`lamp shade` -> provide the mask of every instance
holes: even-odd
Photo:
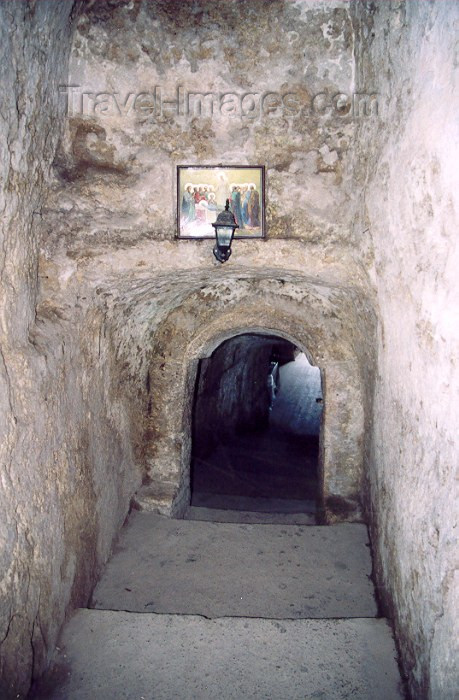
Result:
[[[216,244],[213,250],[215,257],[222,263],[228,260],[231,254],[231,245],[235,230],[238,226],[233,214],[229,209],[229,198],[226,202],[225,210],[219,213],[216,221],[211,225],[214,227],[216,238]]]

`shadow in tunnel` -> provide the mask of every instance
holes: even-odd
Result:
[[[319,369],[310,365],[305,355],[290,342],[276,336],[245,334],[230,339],[218,347],[210,357],[201,360],[196,383],[193,417],[193,439],[191,472],[192,506],[233,510],[280,513],[315,513],[318,491],[319,438],[323,399]]]

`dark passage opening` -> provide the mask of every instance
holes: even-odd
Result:
[[[290,342],[275,336],[252,334],[243,334],[232,338],[220,345],[211,356],[200,361],[196,384],[193,414],[193,434],[191,476],[192,506],[245,511],[286,513],[292,512],[315,513],[318,494],[319,437],[323,402],[319,369],[310,365],[305,355]]]

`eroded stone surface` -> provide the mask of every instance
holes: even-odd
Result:
[[[431,4],[398,2],[361,6],[358,68],[363,80],[376,76],[381,90],[391,96],[377,136],[367,121],[360,137],[369,157],[369,181],[363,203],[374,242],[375,261],[373,273],[379,304],[378,365],[374,413],[373,467],[369,473],[377,570],[386,601],[394,615],[413,697],[453,699],[459,686],[458,652],[458,590],[454,572],[458,565],[457,520],[458,513],[457,482],[458,369],[459,333],[457,270],[459,255],[456,233],[459,207],[459,173],[456,154],[459,136],[455,113],[459,92],[457,50],[458,4],[448,2]]]
[[[57,8],[50,3],[2,2],[0,6],[0,78],[2,86],[2,104],[0,112],[0,301],[0,513],[0,696],[18,697],[27,690],[32,676],[42,671],[47,660],[47,645],[54,642],[70,598],[78,595],[74,587],[75,567],[79,566],[79,576],[83,582],[92,566],[93,546],[89,546],[87,567],[80,557],[81,549],[76,541],[77,523],[81,522],[83,537],[97,527],[92,514],[83,522],[80,517],[90,511],[93,498],[91,482],[85,484],[65,515],[65,503],[69,504],[69,492],[87,466],[84,455],[76,456],[80,434],[61,425],[59,414],[66,411],[65,391],[75,382],[78,367],[70,368],[62,350],[58,355],[51,340],[47,354],[40,352],[34,344],[35,305],[38,291],[37,271],[39,238],[36,225],[43,196],[49,182],[49,172],[64,117],[58,106],[58,83],[65,78],[70,38],[69,26],[72,2],[61,2]]]
[[[267,166],[269,183],[267,202],[269,237],[300,238],[313,244],[354,245],[352,221],[354,211],[352,153],[355,124],[347,104],[343,105],[335,96],[352,92],[354,64],[352,19],[348,3],[337,0],[310,3],[254,0],[248,4],[203,2],[196,6],[178,1],[111,3],[109,11],[97,2],[81,16],[74,39],[69,72],[69,97],[70,117],[57,161],[59,179],[47,204],[47,246],[64,244],[73,251],[133,244],[142,239],[174,238],[175,232],[175,165],[182,163],[261,163]]]
[[[110,361],[99,333],[102,315],[96,308],[83,314],[73,298],[62,312],[49,302],[39,320],[35,309],[39,292],[38,262],[40,209],[50,181],[50,169],[65,116],[59,104],[59,84],[66,81],[73,9],[74,2],[45,2],[0,2],[0,77],[2,85],[2,104],[0,116],[1,209],[0,250],[0,470],[0,697],[24,697],[32,680],[44,670],[68,607],[86,602],[101,565],[108,555],[114,534],[122,524],[136,480],[129,440],[125,438],[126,412],[116,399],[108,377]],[[49,285],[58,286],[55,278]]]

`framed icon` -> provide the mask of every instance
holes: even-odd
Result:
[[[220,212],[224,210],[227,200],[238,225],[234,238],[265,238],[265,166],[246,166],[224,165],[212,166],[184,165],[177,167],[177,238],[195,239],[214,238],[214,230],[212,226]]]

